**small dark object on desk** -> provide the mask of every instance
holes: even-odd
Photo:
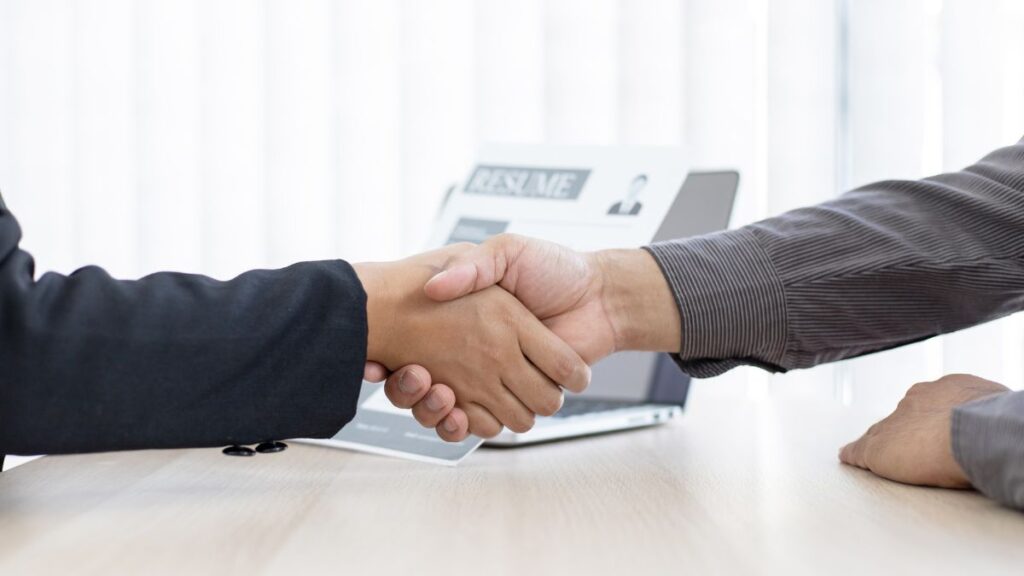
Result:
[[[235,456],[248,457],[254,456],[256,452],[252,449],[244,446],[237,445],[233,445],[227,447],[222,450],[223,454],[231,456]]]
[[[274,453],[283,451],[288,448],[287,444],[277,441],[266,441],[256,446],[256,452],[263,453]]]

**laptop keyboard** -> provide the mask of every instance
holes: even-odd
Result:
[[[640,406],[647,404],[646,402],[578,397],[567,397],[561,409],[553,418],[566,418],[602,412],[606,412]]]

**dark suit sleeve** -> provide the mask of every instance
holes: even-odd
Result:
[[[277,271],[252,271],[226,282],[194,275],[161,272],[136,281],[117,281],[97,267],[86,267],[68,276],[49,273],[35,280],[32,256],[19,249],[20,227],[9,211],[0,209],[0,454],[66,453],[149,448],[201,447],[295,437],[329,437],[349,421],[355,412],[366,349],[366,295],[351,266],[341,261],[302,263]]]

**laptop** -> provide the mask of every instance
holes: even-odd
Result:
[[[593,367],[591,384],[583,394],[566,397],[562,409],[554,416],[537,418],[534,428],[524,433],[516,433],[505,429],[496,437],[485,441],[486,446],[511,447],[652,426],[668,422],[680,416],[688,396],[690,377],[678,369],[669,355],[645,352],[623,352],[602,360]],[[690,172],[654,238],[655,242],[700,235],[728,228],[740,177],[736,171]]]

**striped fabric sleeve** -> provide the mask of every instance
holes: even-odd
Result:
[[[952,424],[952,446],[955,457],[975,488],[987,496],[1007,506],[1024,510],[1024,390],[993,395],[958,407],[953,411]]]
[[[996,151],[966,169],[917,181],[884,181],[859,188],[825,204],[794,211],[735,230],[652,245],[648,248],[666,275],[680,310],[682,333],[677,363],[694,377],[711,377],[739,365],[754,365],[773,371],[784,371],[879,351],[968,327],[1024,309],[1024,140]]]

